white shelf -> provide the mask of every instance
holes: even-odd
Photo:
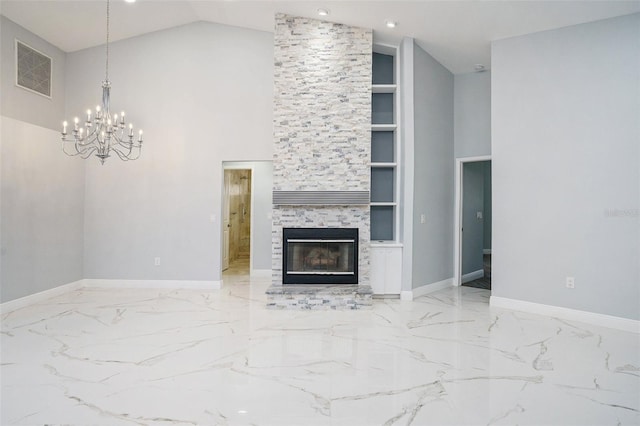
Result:
[[[394,124],[372,124],[371,127],[371,131],[395,131],[398,125]]]
[[[397,163],[393,162],[373,162],[370,164],[372,168],[393,167],[397,167]]]
[[[372,85],[372,93],[395,93],[397,86],[396,84],[376,84]]]

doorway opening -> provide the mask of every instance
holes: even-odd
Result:
[[[492,196],[491,173],[491,156],[462,158],[456,160],[456,204],[455,211],[456,217],[454,265],[455,284],[491,290],[492,224]]]
[[[224,173],[223,216],[222,226],[223,238],[223,248],[222,265],[223,273],[238,275],[248,275],[251,269],[252,199],[252,186],[253,174],[251,169],[230,167],[223,166]]]

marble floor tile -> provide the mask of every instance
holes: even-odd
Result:
[[[394,299],[376,299],[370,311],[267,311],[265,291],[271,279],[252,280],[248,275],[225,275],[221,291],[137,289],[80,289],[2,316],[1,353],[1,425],[521,425],[640,425],[640,340],[636,334],[552,318],[488,307],[489,291],[464,287],[449,288],[408,302]]]

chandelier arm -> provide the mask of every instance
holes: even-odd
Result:
[[[128,148],[126,153],[121,151],[120,145],[113,148],[113,150],[121,160],[125,161],[134,160],[138,158],[140,156],[134,158],[132,156],[131,158],[132,150],[130,147],[126,147]]]
[[[81,151],[78,148],[77,143],[73,140],[63,138],[62,141],[62,145],[63,151],[66,155],[71,156],[75,156],[79,155]],[[71,152],[67,151],[67,148],[69,144],[71,144],[75,150],[75,152]]]
[[[85,146],[81,146],[81,150],[76,142],[73,145],[75,152],[67,152],[67,145],[74,141],[68,140],[63,140],[63,145],[62,149],[65,154],[72,157],[75,156],[79,156],[84,159],[88,158],[96,149],[94,146],[90,145]]]
[[[87,141],[86,144],[90,143],[93,139],[97,137],[98,126],[94,126],[90,132],[86,135],[85,140]]]
[[[117,152],[121,159],[124,156],[128,160],[133,160],[139,158],[141,153],[142,143],[137,143],[133,142],[121,142],[117,145],[113,146],[113,150]],[[133,156],[135,150],[137,150],[137,155]]]
[[[86,159],[90,157],[96,150],[95,146],[92,146],[91,148],[86,151],[87,152],[80,155],[80,156],[82,159]]]
[[[129,161],[130,159],[130,158],[120,152],[119,150],[115,149],[113,150],[122,161]]]
[[[136,160],[140,158],[141,152],[141,146],[136,146],[138,147],[133,146],[135,147],[133,148],[137,148],[137,155],[135,155],[134,157],[130,157],[127,159],[132,160]]]
[[[122,130],[120,130],[120,134],[117,134],[117,132],[114,132],[113,137],[115,141],[117,141],[118,144],[126,144],[128,143],[125,138],[125,136],[128,140],[128,136],[126,136],[124,135]]]
[[[75,153],[71,152],[67,152],[66,146],[67,148],[67,142],[70,142],[63,139],[62,140],[62,150],[64,154],[71,157],[79,155],[79,153],[76,147],[76,151]]]

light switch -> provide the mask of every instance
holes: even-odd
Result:
[[[478,220],[482,220],[483,219],[483,215],[482,211],[477,211],[476,216],[476,217]]]
[[[214,223],[216,219],[216,215],[215,214],[211,214],[210,217],[210,222],[213,223]]]
[[[423,212],[420,216],[420,223],[422,224],[426,223],[426,216]]]

